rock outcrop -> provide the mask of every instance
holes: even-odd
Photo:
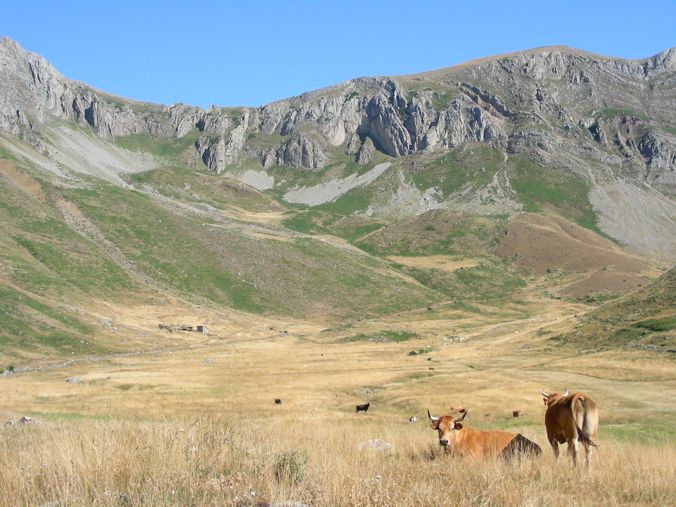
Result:
[[[355,157],[355,161],[360,165],[365,165],[369,163],[375,152],[375,147],[373,143],[370,138],[366,138],[357,152]]]
[[[315,141],[303,134],[293,136],[278,149],[277,154],[277,165],[285,165],[298,168],[321,169],[329,159],[321,146],[319,142]]]

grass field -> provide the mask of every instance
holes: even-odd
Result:
[[[484,307],[481,316],[447,307],[344,322],[341,326],[326,327],[320,322],[257,317],[224,310],[185,307],[175,304],[118,309],[117,319],[131,327],[154,321],[182,322],[191,316],[209,324],[209,336],[172,333],[175,349],[131,356],[99,356],[60,367],[0,377],[0,418],[14,421],[26,414],[38,422],[0,428],[0,447],[4,466],[0,469],[0,497],[28,505],[56,502],[63,505],[255,505],[294,500],[313,505],[439,505],[451,502],[463,505],[670,505],[676,498],[672,479],[676,466],[676,383],[673,359],[668,355],[643,352],[607,351],[583,355],[550,339],[573,325],[573,314],[586,312],[588,305],[544,299],[532,294],[520,306]],[[542,458],[511,463],[454,458],[441,454],[425,420],[426,408],[439,415],[460,404],[470,408],[469,426],[519,431],[544,447]],[[573,470],[565,454],[556,465],[546,444],[540,388],[560,390],[565,386],[588,393],[600,405],[601,427],[591,470]],[[388,451],[369,447],[374,438],[393,445]],[[369,413],[354,414],[355,403],[371,402]],[[147,341],[163,339],[161,331],[148,329]],[[67,377],[79,377],[80,383],[65,383]],[[408,423],[410,415],[418,415],[419,424]],[[523,412],[519,419],[512,418],[513,409]]]
[[[518,462],[459,460],[442,455],[432,443],[433,433],[427,425],[381,423],[370,420],[326,420],[307,414],[297,414],[292,425],[280,425],[267,416],[241,423],[211,415],[183,421],[138,422],[120,421],[65,421],[29,428],[14,428],[1,434],[4,462],[0,495],[14,504],[31,505],[53,502],[60,505],[301,505],[365,505],[674,505],[673,475],[676,470],[676,453],[672,447],[614,442],[601,450],[591,471],[573,468],[563,459],[556,465],[550,456]],[[386,452],[357,446],[375,434],[385,436],[394,449]]]
[[[312,209],[281,203],[278,193],[261,194],[241,183],[189,170],[182,159],[196,132],[174,141],[135,136],[118,140],[119,145],[165,159],[166,168],[126,176],[124,186],[84,177],[62,181],[19,159],[5,159],[0,167],[0,403],[0,505],[296,505],[556,505],[671,505],[676,503],[676,375],[674,368],[673,272],[649,285],[658,268],[596,235],[584,184],[567,175],[539,172],[523,160],[510,167],[514,191],[532,213],[484,216],[439,209],[402,219],[353,214],[370,203],[376,187],[354,189],[333,202]],[[559,391],[565,387],[586,392],[601,408],[600,448],[590,470],[573,469],[565,457],[555,464],[545,441],[540,388]],[[511,463],[454,458],[439,452],[436,435],[426,423],[426,409],[442,415],[458,404],[470,408],[468,426],[519,431],[544,447],[542,458]],[[438,181],[444,194],[489,182],[501,161],[491,149],[476,148],[438,158],[411,177],[421,189]],[[286,167],[270,170],[292,186],[365,170],[345,158],[308,176]],[[623,284],[607,305],[599,306],[606,295],[587,290],[597,282],[589,273],[624,283],[630,274],[641,290],[625,296]],[[208,335],[159,329],[159,324],[207,325]],[[555,292],[583,284],[587,299]],[[355,414],[355,404],[371,402],[368,413]]]

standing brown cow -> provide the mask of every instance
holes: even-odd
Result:
[[[589,466],[592,448],[597,446],[592,440],[597,435],[599,416],[595,402],[582,393],[578,392],[569,395],[567,388],[563,394],[549,393],[543,390],[541,392],[546,409],[545,422],[548,440],[557,459],[559,454],[559,444],[567,443],[569,452],[573,461],[574,466],[577,462],[578,442],[582,443],[585,449],[585,457],[587,466]]]

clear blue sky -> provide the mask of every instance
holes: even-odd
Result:
[[[258,105],[363,75],[395,75],[436,69],[484,56],[541,46],[563,44],[606,55],[630,58],[647,57],[676,44],[676,0],[612,1],[543,0],[537,1],[411,1],[293,0],[225,2],[209,1],[52,1],[4,1],[0,13],[0,34],[13,38],[25,48],[45,56],[67,77],[80,80],[106,91],[129,98],[169,104],[181,102],[203,106]]]

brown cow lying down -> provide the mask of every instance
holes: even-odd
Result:
[[[530,454],[538,455],[542,453],[540,447],[520,434],[502,431],[484,431],[466,427],[462,423],[469,411],[464,412],[461,418],[455,419],[449,415],[438,417],[432,416],[428,409],[428,417],[431,422],[431,428],[438,431],[440,445],[452,453],[464,456],[487,457],[500,457],[509,458],[517,455]]]

